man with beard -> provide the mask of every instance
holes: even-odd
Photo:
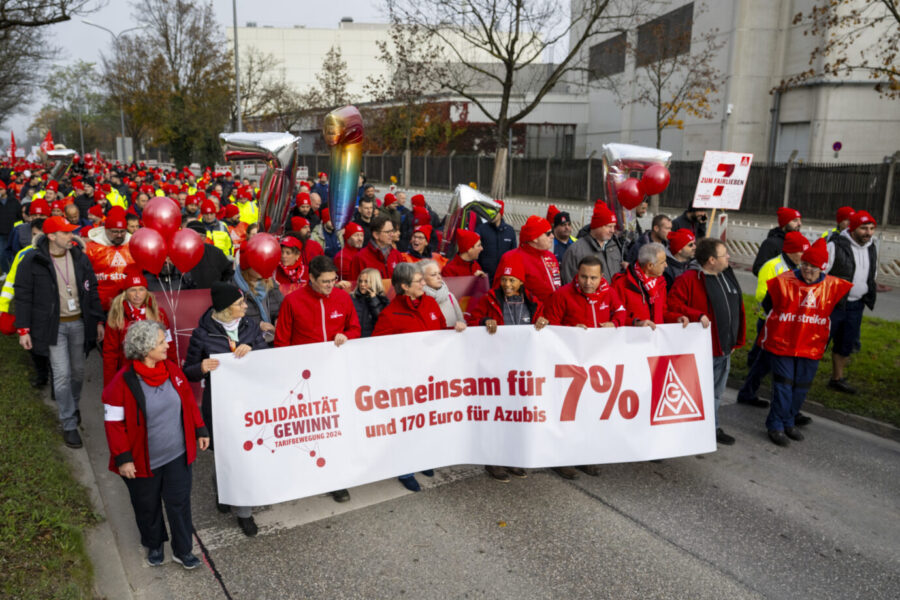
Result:
[[[670,290],[675,279],[688,269],[694,258],[696,247],[696,239],[693,233],[687,229],[680,229],[676,231],[670,231],[667,235],[668,244],[667,253],[667,265],[663,275],[664,275],[667,290]]]
[[[342,281],[354,284],[356,280],[352,278],[352,266],[353,260],[363,246],[365,237],[363,228],[355,222],[350,222],[343,230],[344,247],[336,255],[334,261],[338,269],[338,273]]]
[[[99,297],[104,312],[108,311],[112,300],[120,291],[119,286],[125,278],[125,269],[134,262],[127,244],[131,237],[128,231],[125,211],[120,207],[113,207],[107,216],[104,226],[92,228],[89,232],[85,251],[96,275]]]
[[[705,209],[699,208],[689,207],[680,216],[673,220],[672,225],[672,230],[687,229],[693,233],[696,239],[701,239],[706,237],[708,216]]]

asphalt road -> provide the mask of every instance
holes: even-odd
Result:
[[[96,476],[96,500],[108,520],[88,537],[94,559],[98,594],[113,598],[226,598],[225,588],[232,598],[756,598],[900,598],[900,445],[818,417],[806,430],[807,439],[782,450],[765,438],[763,410],[726,403],[721,409],[722,426],[737,437],[737,444],[711,454],[647,463],[607,465],[599,477],[568,482],[545,470],[531,471],[527,479],[501,483],[489,479],[480,466],[462,466],[439,470],[433,480],[418,475],[426,490],[417,494],[407,493],[395,479],[353,489],[351,502],[339,505],[326,495],[258,509],[259,536],[247,539],[240,531],[233,516],[219,514],[214,507],[211,454],[203,453],[194,468],[193,512],[195,527],[211,561],[190,573],[171,561],[169,546],[165,565],[156,569],[146,566],[124,483],[106,469],[108,458],[99,399],[100,363],[96,355],[90,359],[83,405],[85,450],[72,451],[87,481]]]

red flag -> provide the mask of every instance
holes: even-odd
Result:
[[[41,143],[40,146],[43,151],[47,152],[54,149],[54,145],[52,137],[52,132],[48,131],[44,139]]]
[[[15,160],[17,148],[14,135],[14,132],[11,131],[11,143],[10,145],[11,159]]]

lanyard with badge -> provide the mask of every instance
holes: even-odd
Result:
[[[67,301],[67,310],[71,312],[77,310],[77,306],[75,298],[73,296],[73,291],[68,276],[68,264],[69,256],[68,251],[64,254],[65,266],[65,271],[60,270],[55,259],[53,261],[54,266],[66,285],[66,290],[68,298]]]

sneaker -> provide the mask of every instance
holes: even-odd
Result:
[[[789,441],[787,437],[783,431],[769,430],[768,435],[769,439],[778,446],[785,447],[789,445]]]
[[[339,503],[346,502],[350,500],[350,495],[348,489],[343,489],[330,492],[330,494],[335,501]]]
[[[71,430],[67,430],[63,432],[63,440],[66,446],[74,449],[78,449],[83,447],[82,439],[79,433],[76,429]]]
[[[787,437],[795,441],[800,441],[804,440],[804,437],[800,430],[795,427],[791,428],[785,428],[784,433]]]
[[[769,406],[769,402],[765,400],[761,399],[757,397],[747,398],[743,398],[739,396],[737,399],[737,403],[760,408],[765,408]]]
[[[524,468],[512,467],[506,467],[506,469],[509,474],[519,478],[527,478],[527,473]]]
[[[847,382],[846,378],[839,379],[830,379],[827,385],[828,388],[844,393],[851,394],[856,394],[857,390]]]
[[[506,468],[501,466],[497,466],[485,465],[485,469],[490,476],[496,480],[502,482],[509,482],[510,478]]]
[[[203,562],[191,553],[180,556],[175,555],[173,558],[174,561],[180,564],[187,570],[191,570],[201,565]]]
[[[812,418],[808,416],[798,412],[798,414],[794,418],[795,426],[800,426],[800,427],[808,425],[812,422]]]
[[[164,561],[164,546],[160,545],[158,548],[154,549],[152,548],[148,549],[147,557],[147,561],[149,566],[154,567],[162,565]]]
[[[252,537],[256,536],[258,532],[258,528],[253,517],[252,516],[245,518],[241,517],[237,517],[237,521],[239,526],[243,532],[247,537]]]
[[[433,469],[429,469],[421,472],[421,473],[427,477],[433,477],[435,472],[434,471]]]
[[[600,467],[597,465],[579,465],[575,467],[581,471],[590,476],[594,477],[599,476],[600,472]]]
[[[407,477],[398,477],[399,480],[408,491],[417,492],[421,491],[421,486],[412,474],[411,476]]]
[[[722,428],[716,428],[716,440],[718,444],[727,445],[734,445],[735,441],[734,437],[725,433]]]
[[[571,467],[553,467],[551,470],[561,477],[568,480],[573,480],[578,478],[578,474],[575,468]]]

